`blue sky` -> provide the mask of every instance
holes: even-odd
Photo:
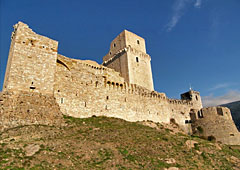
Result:
[[[240,81],[239,77],[240,69],[240,21],[240,0],[152,0],[148,1],[144,0],[121,0],[117,1],[109,0],[88,0],[88,1],[76,0],[0,0],[0,90],[2,87],[10,42],[10,37],[13,30],[12,26],[19,21],[26,22],[35,32],[59,41],[59,53],[69,57],[80,59],[90,59],[102,64],[102,57],[108,52],[110,43],[123,29],[129,30],[141,36],[146,39],[147,53],[152,57],[152,67],[155,90],[161,92],[165,92],[169,98],[179,98],[179,94],[188,90],[190,85],[195,90],[200,91],[204,105],[214,105],[233,101],[240,100]]]

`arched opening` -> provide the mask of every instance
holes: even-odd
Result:
[[[57,58],[57,63],[63,66],[68,70],[70,71],[70,68],[64,63],[58,59]]]

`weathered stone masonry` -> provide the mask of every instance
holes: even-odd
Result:
[[[59,113],[81,118],[101,115],[121,118],[130,121],[135,121],[150,120],[156,122],[161,122],[168,123],[172,121],[176,123],[187,133],[190,125],[185,122],[191,119],[195,122],[192,127],[194,131],[199,124],[210,124],[199,117],[198,113],[213,114],[204,111],[199,92],[191,90],[181,95],[181,100],[167,98],[165,94],[154,91],[151,67],[151,57],[146,53],[145,40],[137,35],[125,30],[112,41],[109,53],[103,59],[103,64],[101,65],[93,61],[72,59],[61,55],[57,53],[58,42],[37,34],[32,31],[26,24],[19,22],[14,28],[5,77],[3,93],[0,95],[0,105],[2,102],[1,95],[7,94],[6,101],[12,99],[9,105],[4,104],[0,106],[3,125],[7,126],[7,120],[15,116],[17,121],[14,122],[28,122],[44,124],[51,124],[63,122]],[[213,135],[218,132],[217,129],[205,135]],[[219,140],[226,143],[233,140],[223,140],[219,136]],[[18,97],[20,102],[13,102]],[[234,127],[233,122],[228,125]],[[27,116],[30,112],[35,114]],[[28,103],[22,105],[19,103]],[[49,108],[49,110],[43,110]],[[35,115],[39,113],[39,116]],[[5,115],[11,115],[10,117]]]
[[[121,118],[130,121],[134,121],[151,120],[157,122],[162,122],[169,123],[171,119],[174,119],[183,129],[188,130],[184,121],[190,119],[189,114],[190,110],[195,107],[192,102],[188,100],[182,100],[168,99],[164,93],[159,93],[155,91],[151,91],[142,87],[124,82],[119,75],[111,76],[114,71],[108,68],[98,65],[97,67],[80,60],[73,60],[59,55],[57,60],[61,60],[63,64],[57,64],[56,74],[55,78],[54,95],[58,102],[63,113],[76,117],[90,117],[93,115],[97,116],[102,115]],[[108,78],[110,77],[114,77],[115,81]]]

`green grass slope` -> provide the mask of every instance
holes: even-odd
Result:
[[[164,128],[161,124],[157,124],[157,128],[153,128],[137,123],[128,122],[120,119],[103,117],[96,117],[81,119],[65,117],[67,124],[65,127],[42,126],[24,126],[11,129],[0,134],[0,169],[68,169],[123,169],[163,169],[173,167],[185,170],[196,169],[210,170],[213,169],[231,170],[240,167],[240,151],[238,147],[228,146],[219,144],[201,139],[197,137],[192,137],[192,140],[196,142],[192,150],[185,144],[189,137],[179,132],[174,134],[172,130]],[[32,145],[40,147],[35,153],[29,156],[29,151],[27,148]]]

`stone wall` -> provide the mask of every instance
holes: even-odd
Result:
[[[155,92],[134,84],[129,84],[123,81],[121,76],[114,74],[113,70],[100,65],[91,66],[90,64],[80,60],[75,60],[59,55],[57,59],[63,62],[57,64],[54,89],[54,95],[61,109],[64,114],[80,118],[104,115],[110,117],[116,117],[131,121],[151,120],[155,122],[160,122],[169,123],[170,121],[175,121],[183,130],[188,131],[188,125],[185,124],[185,120],[190,120],[189,112],[194,107],[191,101],[187,100],[182,100],[168,99],[164,93]]]
[[[231,113],[229,109],[225,107],[207,107],[209,108],[204,108],[200,111],[195,113],[195,115],[193,119],[193,132],[201,136],[208,137],[215,136],[213,137],[217,139],[216,140],[221,142],[225,144],[235,145],[239,145],[240,143],[240,134],[235,125],[232,119]]]
[[[14,31],[12,34],[12,40],[10,49],[9,54],[8,61],[3,88],[4,92],[6,90],[17,89],[23,91],[31,91],[40,92],[44,94],[53,94],[53,88],[56,63],[57,54],[58,42],[46,37],[37,34],[32,31],[26,24],[20,22],[14,26]]]
[[[0,93],[0,131],[9,128],[25,125],[41,124],[44,125],[64,125],[64,121],[62,117],[62,114],[58,105],[53,95],[44,95],[40,93],[31,93],[23,91],[5,91]]]

